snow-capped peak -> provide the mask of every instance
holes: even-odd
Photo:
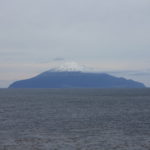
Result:
[[[72,61],[70,62],[66,62],[55,68],[54,70],[59,71],[84,71],[85,67],[81,65],[80,65],[76,62]]]

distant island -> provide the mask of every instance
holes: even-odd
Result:
[[[105,73],[93,73],[77,71],[55,71],[51,70],[42,73],[32,78],[18,81],[15,82],[10,85],[9,88],[144,88],[145,86],[144,84],[133,80],[130,80],[123,78],[116,77]]]

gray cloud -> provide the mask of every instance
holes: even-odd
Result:
[[[150,9],[149,11],[150,2],[146,0],[143,1],[139,0],[125,1],[115,0],[113,1],[109,0],[105,1],[99,0],[89,1],[82,0],[72,1],[64,0],[63,2],[59,0],[55,1],[53,0],[49,1],[45,0],[44,1],[38,0],[31,0],[21,1],[15,0],[12,2],[7,0],[2,2],[1,9],[1,34],[0,38],[2,42],[1,44],[1,48],[16,49],[23,49],[37,51],[35,50],[52,51],[62,52],[64,48],[67,52],[69,48],[72,52],[78,51],[87,51],[91,52],[91,48],[93,47],[95,52],[97,52],[96,48],[99,49],[108,49],[109,51],[113,48],[116,48],[111,51],[120,51],[118,50],[121,46],[125,46],[127,45],[132,46],[135,50],[135,44],[142,45],[147,45],[149,36],[149,27],[150,23],[149,19]],[[81,50],[81,46],[83,49]]]
[[[56,57],[58,58],[54,58],[53,61],[65,61],[65,59],[60,57]]]

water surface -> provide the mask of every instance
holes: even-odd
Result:
[[[150,89],[0,89],[0,150],[150,150]]]

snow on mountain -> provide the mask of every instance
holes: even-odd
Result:
[[[50,71],[65,72],[63,71],[70,72],[78,72],[76,71],[85,72],[90,72],[90,69],[92,68],[89,68],[74,61],[69,61],[71,62],[64,62],[58,66],[49,70]]]

